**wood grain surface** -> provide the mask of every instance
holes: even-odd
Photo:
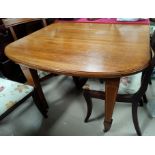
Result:
[[[8,45],[5,50],[6,55],[12,60],[17,63],[22,64],[31,68],[35,69],[39,69],[54,72],[52,73],[71,75],[85,77],[100,77],[111,78],[118,77],[131,74],[138,72],[147,67],[150,59],[149,44],[149,25],[141,25],[109,24],[75,23],[56,23],[48,26],[36,32],[31,34]]]

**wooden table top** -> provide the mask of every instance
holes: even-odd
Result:
[[[138,72],[147,67],[150,59],[149,42],[149,25],[145,25],[105,24],[83,23],[56,23],[48,26],[36,32],[31,34],[8,45],[5,50],[6,55],[12,60],[17,63],[25,65],[31,68],[44,70],[46,71],[50,71],[54,73],[70,75],[85,77],[100,77],[109,78],[127,75],[132,74]]]

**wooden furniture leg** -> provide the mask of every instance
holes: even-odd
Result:
[[[112,79],[105,79],[105,112],[104,127],[104,132],[108,132],[106,131],[110,130],[112,122],[112,116],[115,103],[118,91],[119,86],[120,78],[116,78]]]
[[[48,109],[48,105],[44,95],[40,84],[40,80],[38,75],[37,70],[31,69],[29,69],[33,79],[34,85],[35,88],[40,98],[43,103],[44,108],[47,109]]]
[[[44,117],[45,118],[47,118],[48,117],[46,108],[44,111],[43,108],[40,104],[40,100],[38,98],[37,91],[34,91],[32,95],[35,105],[36,105],[41,113]]]
[[[93,106],[91,96],[87,91],[88,90],[84,90],[84,93],[83,94],[87,104],[87,114],[85,119],[84,122],[88,122],[90,115],[91,115]]]
[[[26,67],[22,65],[20,65],[21,68],[27,80],[27,84],[30,85],[34,87],[35,85],[31,74],[29,69]]]
[[[38,76],[37,71],[33,69],[30,69],[24,66],[21,66],[21,68],[27,80],[27,82],[28,84],[33,86],[35,91],[38,95],[41,102],[40,105],[40,109],[44,110],[43,111],[44,114],[46,112],[47,114],[48,105],[44,95],[40,84],[40,80]]]

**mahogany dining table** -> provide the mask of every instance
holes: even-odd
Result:
[[[39,69],[45,71],[51,72],[57,74],[61,74],[70,76],[90,78],[103,78],[105,81],[105,109],[104,128],[106,132],[111,128],[112,120],[112,116],[114,108],[120,80],[120,77],[130,75],[141,71],[147,67],[149,63],[150,59],[149,40],[149,25],[145,24],[138,25],[132,24],[115,24],[81,23],[67,22],[62,23],[55,23],[48,26],[14,42],[8,45],[5,50],[6,55],[12,60],[17,63],[21,65],[26,76],[29,84],[33,85],[38,92],[40,96],[43,100],[42,107],[47,110],[47,105],[40,83],[36,70]]]

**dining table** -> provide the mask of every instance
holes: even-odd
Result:
[[[148,66],[150,61],[149,31],[149,24],[145,23],[137,24],[131,22],[124,24],[123,22],[113,23],[107,23],[81,22],[66,21],[64,22],[57,22],[49,25],[8,45],[5,49],[6,56],[21,66],[29,84],[33,85],[38,92],[43,101],[41,104],[44,109],[48,110],[48,106],[40,84],[39,78],[36,70],[41,70],[57,74],[77,77],[90,78],[102,78],[105,82],[105,107],[104,128],[106,132],[111,128],[112,122],[112,117],[121,77],[131,75],[140,72]]]

